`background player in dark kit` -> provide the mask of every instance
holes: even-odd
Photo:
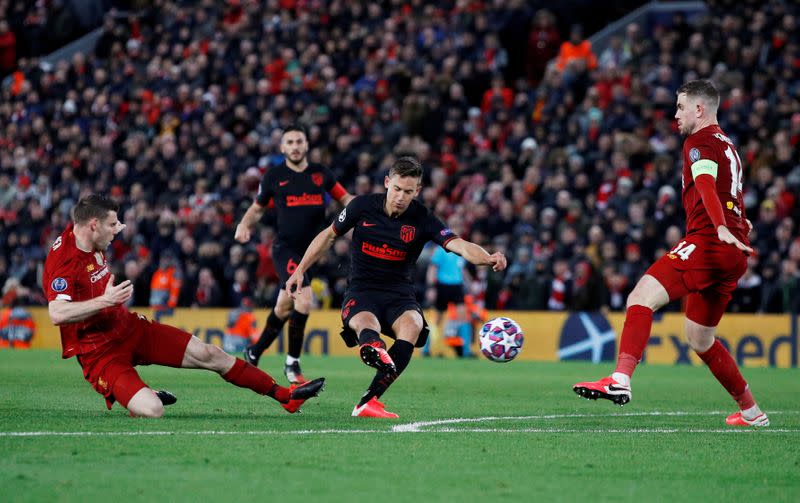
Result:
[[[328,228],[319,233],[309,246],[296,270],[286,282],[287,293],[296,296],[303,295],[303,275],[332,245],[336,237],[353,229],[351,248],[351,271],[342,311],[344,329],[342,334],[348,346],[360,345],[360,355],[365,364],[379,369],[369,388],[352,412],[353,416],[395,418],[396,414],[385,411],[384,406],[377,400],[408,365],[415,346],[422,347],[429,336],[421,308],[415,298],[412,278],[417,259],[427,241],[433,241],[451,252],[457,253],[475,265],[490,265],[495,272],[504,270],[507,264],[505,256],[499,252],[490,254],[481,247],[458,237],[415,198],[421,189],[422,167],[413,157],[402,157],[395,162],[385,178],[386,194],[372,194],[355,197]],[[389,352],[379,336],[380,331],[396,339]]]
[[[263,177],[255,200],[243,217],[235,232],[235,239],[243,244],[250,240],[252,227],[260,220],[268,206],[273,202],[277,215],[277,235],[272,248],[274,264],[282,285],[295,270],[308,245],[325,224],[325,196],[326,192],[345,206],[353,197],[342,187],[328,168],[308,162],[307,155],[309,148],[306,131],[303,126],[293,125],[284,130],[281,141],[281,151],[285,157],[285,162],[268,170]],[[245,361],[257,366],[261,355],[275,339],[288,318],[288,347],[284,370],[287,379],[294,385],[306,382],[299,365],[307,319],[312,305],[312,293],[310,287],[295,297],[288,296],[281,287],[275,306],[271,311],[258,342],[244,350]],[[303,286],[309,286],[312,277],[306,273],[303,278]]]

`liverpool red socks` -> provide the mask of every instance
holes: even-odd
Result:
[[[250,389],[259,394],[271,396],[281,403],[287,403],[290,399],[291,391],[287,388],[277,385],[276,381],[269,375],[256,367],[238,358],[237,358],[233,366],[229,371],[222,375],[222,378],[236,386]]]
[[[755,405],[755,401],[744,379],[731,355],[718,339],[715,339],[714,344],[706,351],[702,353],[698,353],[699,357],[705,362],[714,376],[730,394],[739,405],[740,409],[747,410]]]
[[[653,310],[644,306],[638,305],[633,305],[627,309],[626,316],[621,337],[619,355],[615,371],[631,377],[643,354],[650,336],[653,317]]]

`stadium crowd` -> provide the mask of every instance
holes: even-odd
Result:
[[[69,222],[69,210],[82,194],[107,193],[120,203],[125,229],[111,245],[118,276],[135,283],[134,305],[179,306],[238,306],[246,297],[263,306],[273,302],[278,282],[269,251],[274,234],[268,214],[253,245],[234,244],[234,226],[253,199],[263,172],[283,161],[278,149],[281,128],[297,120],[310,126],[310,161],[329,165],[347,189],[357,195],[382,190],[383,176],[397,155],[415,154],[427,168],[422,200],[446,222],[489,250],[505,250],[511,263],[504,277],[477,270],[468,289],[492,309],[623,310],[626,295],[650,262],[676,245],[682,235],[680,160],[681,141],[673,120],[676,88],[686,80],[708,76],[722,89],[721,126],[736,141],[746,172],[744,191],[756,250],[729,310],[751,312],[786,312],[800,303],[800,205],[800,52],[796,4],[785,2],[709,2],[709,14],[690,24],[680,14],[650,30],[633,24],[596,55],[578,26],[561,36],[552,13],[519,0],[388,1],[364,3],[335,0],[197,1],[159,0],[137,16],[107,19],[95,51],[46,69],[34,57],[20,62],[23,77],[3,85],[0,113],[0,286],[12,277],[27,289],[19,302],[44,303],[38,288],[47,248]],[[340,302],[348,271],[347,243],[343,237],[323,262],[314,288],[324,305]],[[425,268],[420,266],[419,291],[425,292]]]

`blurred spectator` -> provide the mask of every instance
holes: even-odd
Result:
[[[231,288],[228,298],[231,305],[240,305],[244,299],[252,297],[253,291],[250,281],[250,275],[246,268],[242,267],[238,267],[235,272]]]
[[[562,311],[566,309],[568,304],[571,300],[572,279],[572,275],[569,269],[569,262],[563,259],[557,259],[553,266],[553,276],[550,295],[547,305],[549,310]]]
[[[542,9],[536,13],[528,40],[527,49],[526,67],[527,77],[531,85],[537,85],[541,80],[544,74],[547,64],[558,54],[561,38],[555,26],[555,18],[549,11]]]
[[[260,332],[258,329],[258,322],[252,310],[253,306],[253,300],[249,297],[242,297],[240,306],[234,309],[229,313],[225,332],[223,338],[223,348],[228,354],[238,355],[252,342],[256,341]]]
[[[733,297],[731,301],[730,308],[731,312],[739,312],[752,313],[757,312],[761,304],[762,280],[761,276],[755,272],[754,263],[758,261],[752,255],[748,260],[748,267],[744,274],[738,281],[737,288],[733,293]]]
[[[150,299],[150,291],[151,285],[146,272],[135,258],[131,258],[125,261],[123,274],[119,281],[130,280],[133,286],[133,294],[126,305],[126,307],[143,307],[149,305]]]
[[[10,29],[8,22],[4,19],[0,18],[0,78],[4,77],[12,72],[16,67],[16,37]]]
[[[201,268],[198,277],[198,282],[194,298],[193,307],[211,307],[221,305],[222,299],[222,295],[217,281],[212,272],[209,268]]]
[[[150,284],[150,298],[149,303],[158,317],[160,312],[168,312],[175,308],[178,304],[182,281],[182,273],[176,261],[176,258],[171,254],[164,253],[161,257],[158,268],[153,273]],[[127,271],[127,264],[126,266],[126,272],[134,273],[134,271]]]
[[[571,72],[580,73],[593,70],[597,67],[597,60],[595,55],[592,50],[591,43],[588,39],[583,39],[583,28],[579,25],[575,25],[571,28],[569,39],[561,44],[556,64],[559,71],[569,70]]]
[[[37,331],[31,313],[21,306],[30,301],[26,298],[30,293],[26,288],[21,286],[18,280],[10,277],[4,284],[0,301],[0,348],[26,349],[30,348],[32,339]]]

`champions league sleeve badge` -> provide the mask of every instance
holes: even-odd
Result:
[[[62,292],[66,290],[68,286],[67,281],[63,278],[59,277],[54,279],[51,284],[51,289],[56,292]]]
[[[695,148],[691,148],[689,152],[689,157],[692,162],[697,162],[700,158],[701,155],[699,149]]]

